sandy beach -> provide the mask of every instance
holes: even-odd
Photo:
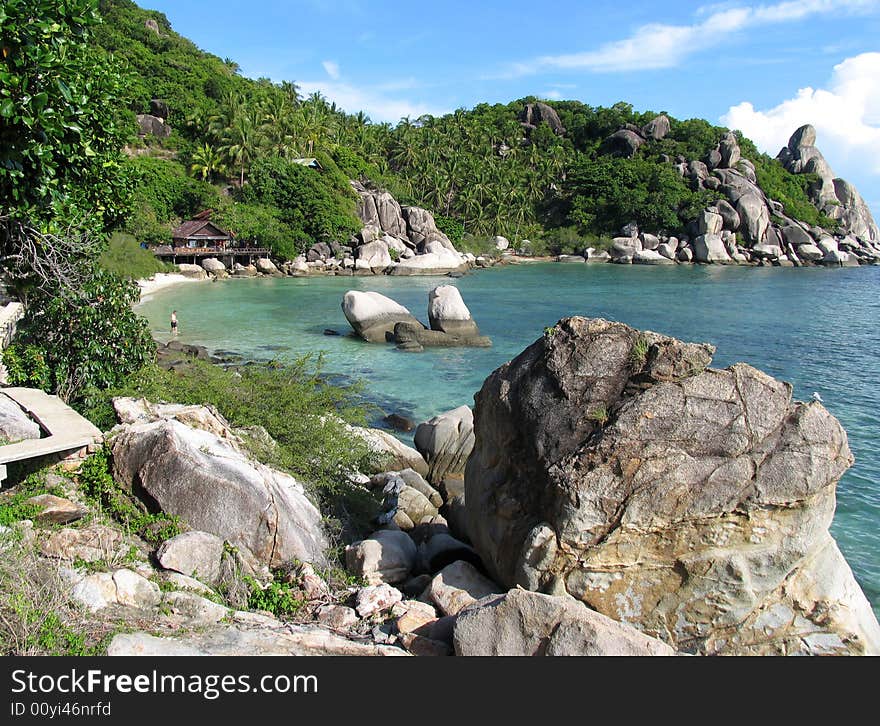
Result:
[[[142,304],[160,290],[182,283],[188,283],[203,282],[206,280],[197,280],[178,273],[158,273],[150,278],[138,280],[137,283],[141,291],[140,299],[138,304]]]

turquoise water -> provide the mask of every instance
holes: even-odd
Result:
[[[880,267],[847,269],[738,268],[698,266],[652,267],[545,263],[481,271],[459,279],[406,277],[335,277],[240,280],[176,286],[160,293],[140,306],[160,340],[168,339],[169,312],[178,310],[181,340],[264,359],[324,351],[327,371],[367,380],[367,394],[387,412],[401,413],[419,421],[460,404],[473,404],[473,395],[491,371],[520,352],[561,317],[572,315],[603,317],[693,341],[709,341],[718,347],[713,364],[720,367],[742,360],[794,385],[796,397],[804,400],[819,391],[827,407],[845,425],[856,462],[839,483],[837,511],[832,531],[876,612],[880,612],[880,457],[874,439],[878,432],[880,361]],[[490,349],[435,349],[416,354],[398,352],[392,345],[368,344],[347,335],[350,329],[339,304],[347,289],[375,290],[400,302],[418,317],[427,320],[427,292],[438,284],[456,284],[480,327],[495,343]],[[344,333],[339,338],[323,335],[325,327]]]

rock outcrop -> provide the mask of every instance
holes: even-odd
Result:
[[[567,318],[488,378],[475,398],[475,445],[466,467],[465,490],[469,535],[491,574],[500,584],[557,594],[567,593],[599,612],[691,654],[880,653],[880,626],[828,530],[834,512],[836,482],[853,461],[843,428],[820,404],[793,401],[791,386],[742,363],[720,371],[709,368],[714,349],[599,319]]]
[[[289,475],[249,459],[243,452],[243,444],[220,416],[205,407],[155,406],[132,399],[117,399],[116,404],[124,423],[112,431],[111,447],[114,479],[162,511],[179,517],[190,528],[215,535],[249,551],[263,564],[277,566],[295,560],[325,565],[328,542],[319,511],[306,495],[304,487]]]
[[[41,427],[25,413],[17,403],[4,394],[0,393],[0,439],[5,439],[0,445],[27,439],[39,439],[41,435]]]
[[[828,216],[839,221],[843,234],[851,234],[865,242],[880,242],[880,232],[869,209],[853,186],[844,180],[836,177],[816,145],[816,131],[812,125],[807,124],[796,130],[785,147],[777,154],[777,158],[792,174],[811,173],[818,176],[818,180],[809,187],[809,194],[814,204]]]
[[[557,135],[562,136],[567,132],[562,123],[556,110],[544,102],[527,103],[520,114],[520,122],[526,130],[530,131],[536,128],[542,123],[546,123]]]

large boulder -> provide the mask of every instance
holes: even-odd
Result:
[[[307,496],[303,486],[289,475],[250,460],[243,452],[243,443],[210,410],[205,409],[203,419],[214,421],[207,426],[198,426],[191,417],[187,423],[174,417],[122,425],[115,430],[111,443],[114,479],[164,512],[177,516],[190,528],[215,535],[250,551],[264,564],[277,566],[295,559],[325,565],[328,543],[320,512]],[[221,436],[215,431],[225,429]]]
[[[281,274],[275,264],[268,258],[258,258],[254,263],[258,271],[259,272],[265,275],[276,276],[280,276]]]
[[[406,237],[407,228],[400,205],[388,192],[371,190],[356,186],[359,196],[357,211],[358,216],[365,226],[372,226],[383,232],[396,237]],[[382,235],[377,234],[376,238]],[[370,241],[364,238],[365,242]]]
[[[204,268],[199,265],[186,263],[182,263],[177,265],[180,274],[188,278],[198,280],[207,280],[207,274]]]
[[[419,207],[410,206],[402,208],[402,212],[407,225],[405,235],[414,246],[431,242],[438,242],[445,248],[451,252],[455,252],[455,248],[447,236],[437,228],[433,215],[429,211]]]
[[[664,114],[660,114],[647,123],[642,129],[642,134],[646,139],[661,140],[670,132],[670,119]]]
[[[428,466],[419,452],[403,443],[389,432],[378,429],[367,428],[347,425],[348,430],[367,444],[370,448],[381,460],[386,469],[402,470],[411,469],[424,477],[428,472]]]
[[[696,261],[704,263],[729,263],[731,260],[721,236],[717,234],[702,234],[693,240],[692,244]]]
[[[401,258],[392,271],[392,275],[446,275],[452,272],[465,272],[468,268],[468,264],[457,252],[447,249],[440,251],[433,251],[407,258]]]
[[[719,149],[721,156],[721,166],[725,168],[736,168],[741,158],[741,153],[736,136],[731,132],[727,132],[719,144]]]
[[[663,255],[658,250],[646,250],[637,251],[633,256],[632,263],[634,264],[649,265],[665,265],[674,264],[674,261]]]
[[[208,532],[198,531],[187,531],[163,542],[156,552],[156,559],[163,568],[193,577],[209,585],[216,585],[220,578],[222,557],[224,552],[224,540]]]
[[[159,138],[166,138],[171,135],[172,130],[170,126],[160,117],[149,114],[137,114],[136,118],[139,129],[138,133],[141,137],[152,136]]]
[[[345,551],[346,567],[353,574],[364,579],[369,586],[384,583],[394,584],[407,580],[416,565],[418,553],[416,545],[409,535],[399,530],[379,530],[367,538],[346,547]]]
[[[637,133],[628,129],[620,129],[605,139],[603,145],[606,150],[613,155],[627,158],[632,157],[645,142],[645,139]]]
[[[41,435],[41,428],[34,420],[30,418],[16,402],[4,394],[0,393],[0,438],[6,441],[0,441],[0,445],[27,439],[39,439]]]
[[[842,179],[833,179],[835,193],[840,203],[837,207],[833,205],[828,211],[829,216],[838,220],[845,231],[863,240],[869,241],[880,242],[880,232],[869,208],[854,186]]]
[[[792,401],[792,387],[742,363],[723,370],[709,369],[713,347],[688,343],[601,319],[567,318],[517,357],[491,374],[475,398],[475,446],[466,468],[466,503],[471,541],[496,581],[505,586],[572,595],[594,609],[684,651],[694,653],[880,653],[880,626],[828,530],[834,511],[836,482],[853,461],[842,426],[821,404]]]
[[[770,212],[762,197],[755,194],[745,194],[736,200],[736,211],[741,219],[740,230],[749,245],[756,245],[764,242],[770,225]]]
[[[473,430],[473,413],[469,406],[463,405],[455,409],[440,414],[420,424],[416,429],[414,437],[415,446],[429,466],[427,478],[436,485],[448,476],[463,476],[466,462],[473,448],[474,441]]]
[[[535,128],[542,122],[548,124],[554,133],[561,136],[565,134],[566,130],[563,125],[556,110],[547,104],[542,102],[535,102],[526,105],[520,115],[520,122],[528,128]]]
[[[459,337],[479,336],[480,332],[461,296],[457,287],[450,285],[437,286],[429,292],[428,301],[428,314],[429,324],[431,329]]]
[[[226,272],[226,267],[223,262],[215,258],[205,258],[201,263],[202,268],[208,273],[211,274],[221,275]]]
[[[387,297],[377,292],[349,291],[343,296],[342,307],[343,313],[357,335],[369,342],[385,342],[391,339],[395,325],[399,322],[406,322],[421,326],[418,320],[404,307]]]
[[[383,270],[392,265],[392,258],[391,258],[388,245],[382,240],[377,240],[358,246],[355,251],[357,261],[361,261],[370,268],[377,271]]]
[[[505,594],[490,596],[481,600],[462,611],[455,620],[454,641],[456,654],[462,656],[670,656],[676,653],[662,641],[647,636],[631,626],[623,624],[590,609],[575,599],[567,596],[557,597],[515,589]]]

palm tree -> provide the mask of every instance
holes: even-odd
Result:
[[[199,174],[203,180],[213,181],[215,175],[224,171],[223,158],[219,150],[205,142],[201,147],[197,148],[193,154],[191,167],[191,171],[195,174]]]

